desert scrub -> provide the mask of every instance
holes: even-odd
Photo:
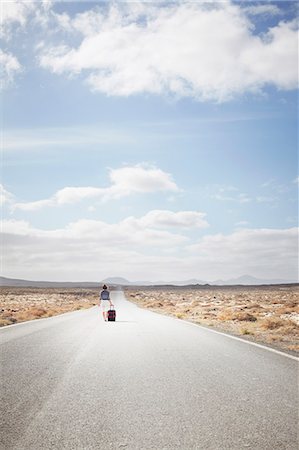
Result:
[[[218,315],[218,319],[222,320],[223,321],[244,321],[253,322],[257,321],[257,318],[253,315],[246,312],[237,311],[231,310],[225,310]]]
[[[262,329],[267,330],[273,330],[284,326],[286,322],[287,321],[274,317],[268,317],[264,319],[263,320],[260,326],[261,326]]]
[[[248,329],[246,328],[240,328],[240,334],[243,335],[254,335],[254,333]]]
[[[0,326],[5,326],[14,323],[36,319],[49,317],[78,309],[93,307],[98,301],[98,290],[94,289],[78,290],[79,289],[35,288],[24,288],[2,287],[0,290],[1,303],[0,316]]]
[[[176,313],[175,316],[179,319],[183,319],[184,317],[185,316],[181,313]]]

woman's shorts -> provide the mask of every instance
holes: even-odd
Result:
[[[110,302],[106,300],[101,300],[101,305],[100,305],[102,312],[107,312],[110,308]]]

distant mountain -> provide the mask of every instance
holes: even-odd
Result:
[[[130,285],[135,283],[132,283],[126,279],[121,277],[109,277],[111,278],[107,278],[101,281],[101,283],[105,283],[109,285]]]
[[[100,288],[104,283],[111,287],[112,286],[195,286],[199,285],[204,286],[219,286],[242,285],[248,286],[259,285],[291,284],[298,283],[298,281],[277,279],[260,279],[247,275],[245,275],[240,277],[227,280],[217,280],[209,283],[205,281],[197,279],[190,279],[182,281],[158,281],[154,282],[146,281],[138,281],[132,282],[122,277],[109,277],[98,282],[62,282],[40,281],[34,281],[19,279],[15,279],[4,277],[0,277],[0,286],[25,287],[32,287],[49,288],[53,287],[62,288]]]
[[[35,281],[19,279],[13,279],[4,277],[0,277],[0,286],[23,287],[49,288],[53,287],[62,288],[98,288],[102,284],[98,282],[62,282],[40,281]]]
[[[221,285],[225,286],[232,285],[266,285],[271,284],[269,285],[278,284],[283,284],[296,283],[298,282],[293,280],[273,279],[261,279],[248,275],[244,275],[237,278],[235,278],[227,280],[217,280],[208,284],[215,285]]]
[[[202,280],[196,279],[187,279],[189,280],[177,281],[179,280],[173,281],[166,281],[168,282],[162,281],[157,281],[153,283],[150,284],[154,285],[171,285],[178,286],[197,285],[202,285],[207,284],[207,282]]]

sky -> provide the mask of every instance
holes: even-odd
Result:
[[[121,276],[133,281],[178,280],[197,279],[207,281],[236,278],[245,274],[264,279],[297,280],[298,222],[298,10],[297,2],[85,2],[5,2],[1,2],[1,147],[2,275],[15,278],[61,281],[100,281],[107,277]]]

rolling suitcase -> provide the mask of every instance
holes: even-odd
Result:
[[[116,317],[116,312],[114,308],[115,307],[110,307],[110,309],[108,311],[108,321],[115,321]]]

